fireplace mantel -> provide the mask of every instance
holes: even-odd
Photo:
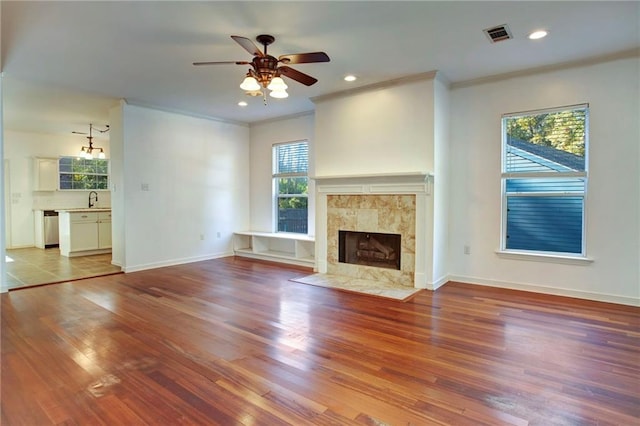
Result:
[[[430,194],[433,181],[433,174],[426,172],[405,172],[403,173],[392,173],[357,175],[346,175],[316,176],[311,178],[316,182],[316,190],[322,194]]]

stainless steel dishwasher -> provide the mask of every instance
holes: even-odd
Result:
[[[59,246],[59,237],[58,216],[58,212],[49,210],[44,210],[44,242],[45,248]]]

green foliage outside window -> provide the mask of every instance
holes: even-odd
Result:
[[[307,202],[308,186],[306,177],[292,177],[288,178],[278,178],[278,204],[280,209],[284,209],[291,208],[296,209],[303,208],[307,208],[308,203]],[[302,194],[306,195],[302,197],[291,196],[293,195],[300,195]]]
[[[519,117],[513,117],[507,121],[507,134],[511,137],[533,143],[539,145],[547,146],[580,156],[585,156],[585,132],[586,110],[583,108],[579,109],[569,110],[539,114],[526,115]]]
[[[59,161],[60,190],[107,190],[109,187],[109,160],[103,159],[89,159],[73,157],[61,157]]]

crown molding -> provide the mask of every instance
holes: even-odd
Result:
[[[640,47],[608,54],[579,60],[570,61],[559,63],[517,71],[505,73],[469,80],[451,83],[449,89],[455,89],[496,82],[514,78],[561,70],[598,64],[623,59],[635,57],[640,57]]]
[[[313,110],[305,111],[288,115],[275,117],[262,120],[249,123],[249,128],[259,125],[277,122],[298,118],[306,116],[313,116],[316,112]]]
[[[310,98],[311,101],[315,104],[329,100],[351,96],[357,94],[406,84],[418,81],[431,80],[435,79],[438,72],[437,70],[416,74],[406,76],[391,80],[371,84],[341,91],[331,93]]]
[[[233,120],[231,120],[199,114],[194,113],[178,109],[162,107],[155,105],[146,103],[131,99],[124,99],[124,102],[128,105],[136,106],[155,110],[165,112],[196,118],[204,119],[217,122],[236,125],[245,127],[249,127],[249,123]]]

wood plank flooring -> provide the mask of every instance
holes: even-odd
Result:
[[[191,264],[12,291],[1,296],[2,367],[1,420],[3,425],[175,425],[546,425],[640,425],[640,308],[453,283],[449,283],[436,292],[423,291],[406,303],[290,282],[290,278],[306,275],[310,271],[234,257]]]

